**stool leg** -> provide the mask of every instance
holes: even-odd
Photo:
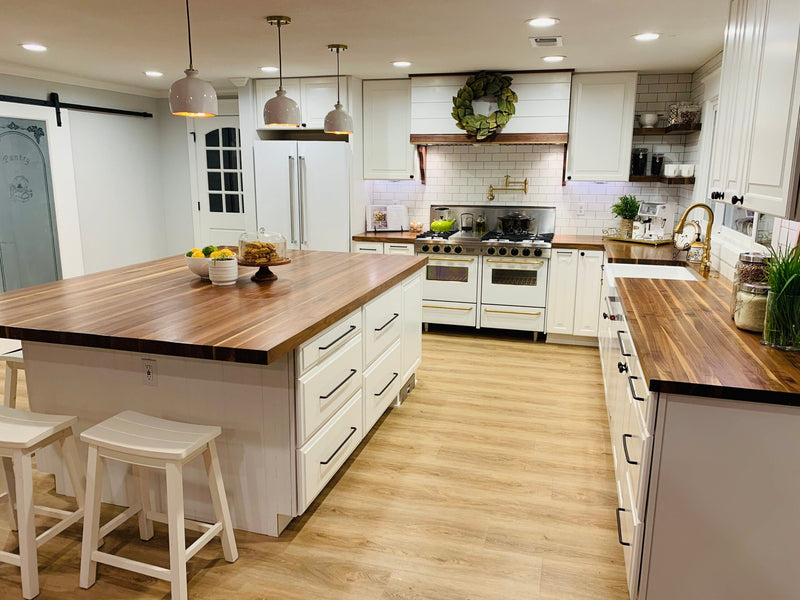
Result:
[[[220,468],[215,442],[213,440],[209,442],[207,450],[203,453],[203,457],[208,478],[215,515],[218,522],[222,522],[223,526],[221,538],[224,556],[227,562],[235,562],[238,558],[238,554],[231,519]]]
[[[13,463],[15,475],[17,500],[18,530],[21,576],[23,597],[30,600],[39,594],[38,567],[34,514],[33,482],[32,473],[32,454],[15,451],[13,458]]]
[[[61,454],[64,464],[73,489],[78,507],[83,509],[85,496],[85,474],[83,470],[83,466],[78,455],[73,435],[60,439]]]
[[[102,477],[101,465],[96,446],[89,445],[86,484],[86,492],[81,555],[81,562],[79,583],[81,588],[87,589],[95,583],[97,564],[92,558],[92,554],[98,547],[100,512],[101,503]]]
[[[16,491],[14,471],[12,458],[8,457],[2,457],[2,467],[0,475],[8,497],[7,507],[11,530],[18,531],[15,509],[16,505]]]
[[[18,370],[16,366],[11,364],[13,363],[6,362],[5,369],[4,401],[6,407],[12,408],[16,407],[17,384],[18,378]]]
[[[133,472],[138,492],[140,503],[142,508],[138,516],[139,531],[140,539],[146,541],[151,539],[154,534],[152,521],[146,517],[152,512],[150,500],[150,492],[148,482],[148,471],[141,466],[133,465]]]
[[[184,506],[182,472],[182,465],[167,461],[166,466],[167,498],[170,558],[171,584],[171,600],[188,600],[186,569],[186,555],[184,521]]]

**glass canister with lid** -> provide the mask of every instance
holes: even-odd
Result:
[[[765,283],[767,279],[768,258],[765,254],[757,252],[746,252],[740,254],[734,269],[732,292],[730,307],[731,314],[731,318],[735,320],[735,314],[737,306],[737,295],[740,290],[742,284],[750,284]]]
[[[734,314],[734,321],[736,326],[740,329],[755,332],[762,332],[764,328],[768,296],[770,289],[769,285],[762,283],[741,283],[736,294],[736,304]]]
[[[258,233],[246,233],[242,234],[239,240],[239,261],[244,264],[248,264],[253,266],[262,265],[266,265],[284,260],[286,253],[286,248],[287,244],[286,240],[280,233],[272,232],[267,232],[264,228],[260,228]]]

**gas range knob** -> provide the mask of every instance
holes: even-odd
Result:
[[[511,255],[513,256],[517,256],[519,253],[519,249],[515,248],[512,248],[510,252]]]
[[[530,249],[527,248],[522,250],[522,255],[526,257],[529,256],[530,256]]]
[[[487,249],[487,254],[492,255],[496,254],[495,253],[495,248],[494,248],[491,247]]]
[[[458,246],[457,245],[454,249],[454,251],[455,253],[460,254],[462,251],[462,247]]]
[[[498,252],[501,256],[503,256],[507,254],[508,250],[505,248],[500,248]]]
[[[447,253],[451,253],[452,251],[452,247],[450,246],[445,246],[444,248],[444,252]]]
[[[538,248],[534,250],[534,255],[537,256],[537,257],[542,255],[542,250]]]
[[[440,246],[436,245],[434,245],[432,249],[435,253],[440,251]]]
[[[430,249],[429,245],[425,244],[421,246],[421,250],[424,252],[428,252]]]

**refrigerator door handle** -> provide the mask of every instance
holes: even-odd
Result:
[[[295,195],[295,184],[296,180],[295,165],[295,157],[290,155],[288,158],[289,162],[289,204],[290,216],[291,238],[291,244],[297,244],[297,238],[295,228],[295,204],[296,200]]]
[[[306,221],[306,191],[307,187],[306,174],[306,162],[304,156],[299,156],[299,176],[300,192],[299,196],[300,216],[300,231],[301,249],[304,244],[308,245]]]

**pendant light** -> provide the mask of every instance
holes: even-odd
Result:
[[[344,110],[340,101],[340,77],[339,58],[340,52],[346,51],[349,46],[341,44],[331,44],[327,46],[331,52],[336,52],[337,66],[337,101],[334,109],[327,114],[324,123],[324,129],[325,133],[340,134],[353,134],[353,121],[350,115]]]
[[[282,57],[281,34],[281,27],[291,23],[291,18],[284,16],[267,16],[266,21],[271,25],[276,25],[278,29],[279,73],[279,87],[276,92],[276,96],[266,102],[264,108],[264,125],[269,126],[299,127],[301,123],[301,116],[299,107],[296,102],[287,96],[282,84]]]
[[[169,103],[172,114],[189,117],[212,117],[218,115],[218,102],[216,92],[210,83],[199,78],[197,70],[193,68],[192,51],[191,30],[188,0],[186,0],[186,8],[189,55],[189,68],[184,71],[185,77],[174,82],[170,88],[169,95]]]

